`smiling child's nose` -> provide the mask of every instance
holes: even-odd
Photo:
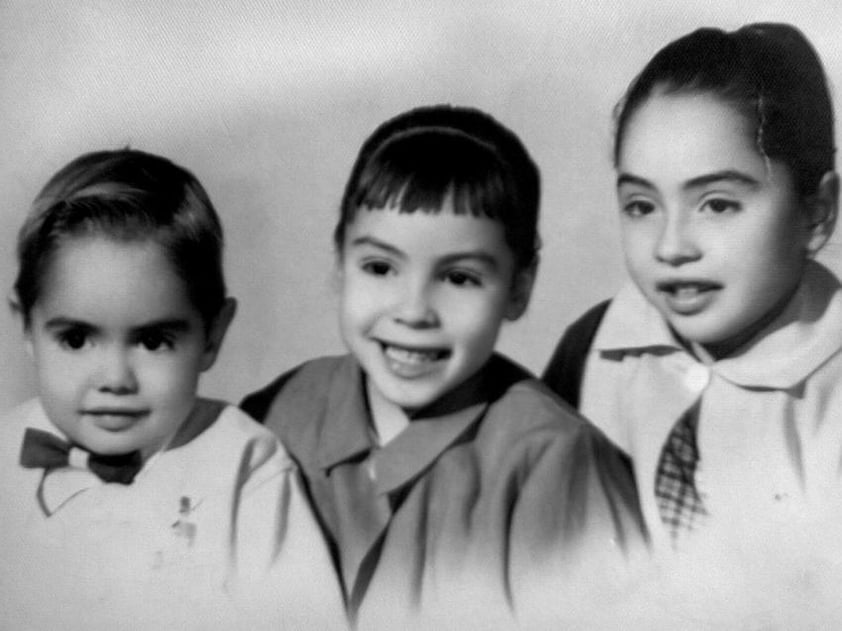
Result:
[[[408,326],[416,328],[424,328],[436,326],[438,322],[438,317],[430,299],[428,288],[423,285],[406,287],[396,308],[395,315],[396,321]]]

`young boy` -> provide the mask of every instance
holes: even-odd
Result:
[[[493,351],[502,322],[516,319],[526,310],[537,266],[539,173],[518,138],[490,117],[476,110],[438,106],[409,111],[381,125],[363,146],[346,187],[335,235],[341,284],[341,330],[351,355],[317,359],[294,369],[243,402],[243,408],[278,433],[304,472],[308,491],[341,573],[350,615],[362,626],[400,628],[405,624],[509,626],[511,613],[528,620],[537,615],[550,586],[567,584],[585,556],[594,581],[601,570],[621,566],[622,550],[643,540],[636,493],[627,463],[593,427],[561,404],[524,370]]]
[[[219,220],[203,188],[189,172],[162,158],[134,150],[88,153],[62,168],[44,187],[22,227],[18,244],[20,267],[14,293],[14,307],[22,319],[27,347],[34,359],[39,397],[21,405],[0,420],[0,591],[0,629],[211,629],[345,626],[340,592],[325,545],[302,492],[297,468],[274,436],[236,408],[195,394],[200,374],[213,364],[234,311],[234,300],[226,296],[222,267],[222,233]]]

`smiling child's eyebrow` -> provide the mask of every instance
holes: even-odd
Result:
[[[450,264],[465,260],[475,261],[488,266],[494,269],[498,269],[498,260],[491,254],[482,250],[475,251],[455,252],[442,257],[440,262],[444,264]]]
[[[91,330],[95,328],[92,324],[81,320],[61,316],[57,316],[46,321],[44,325],[44,329],[71,328],[78,328]]]
[[[366,245],[378,248],[384,250],[397,257],[405,258],[405,254],[398,248],[388,243],[369,235],[365,235],[355,238],[349,243],[353,247],[366,246]]]

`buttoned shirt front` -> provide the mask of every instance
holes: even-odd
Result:
[[[811,262],[797,292],[783,312],[748,345],[732,356],[705,364],[679,344],[659,313],[632,284],[624,288],[613,300],[589,352],[582,389],[581,411],[633,458],[645,518],[656,546],[663,549],[669,539],[659,517],[654,494],[655,473],[663,444],[676,421],[696,402],[700,403],[697,441],[701,458],[695,481],[709,514],[708,520],[721,527],[747,533],[763,522],[792,523],[821,512],[826,503],[838,501],[842,455],[842,296],[838,280],[824,267]]]
[[[309,492],[340,566],[352,615],[357,615],[360,628],[403,628],[404,623],[436,628],[468,621],[480,627],[511,627],[511,611],[529,609],[530,586],[541,585],[544,578],[575,575],[573,559],[583,555],[593,564],[584,581],[616,569],[622,562],[624,547],[641,544],[642,538],[636,495],[629,470],[605,438],[555,398],[523,370],[498,356],[472,381],[412,419],[406,430],[382,447],[372,437],[361,369],[351,356],[313,360],[244,402],[243,409],[267,409],[266,424],[280,436],[304,472]],[[268,408],[257,401],[269,397],[274,401]],[[560,592],[553,593],[553,603],[562,601]],[[552,604],[542,598],[542,610]]]

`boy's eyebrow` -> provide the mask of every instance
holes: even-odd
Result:
[[[132,328],[137,331],[143,331],[157,329],[163,329],[175,332],[182,332],[190,330],[190,324],[188,320],[181,318],[166,319],[156,320],[141,324]],[[90,330],[96,330],[97,326],[85,321],[62,316],[58,316],[48,320],[45,324],[45,328],[49,329],[64,328],[80,328]]]

